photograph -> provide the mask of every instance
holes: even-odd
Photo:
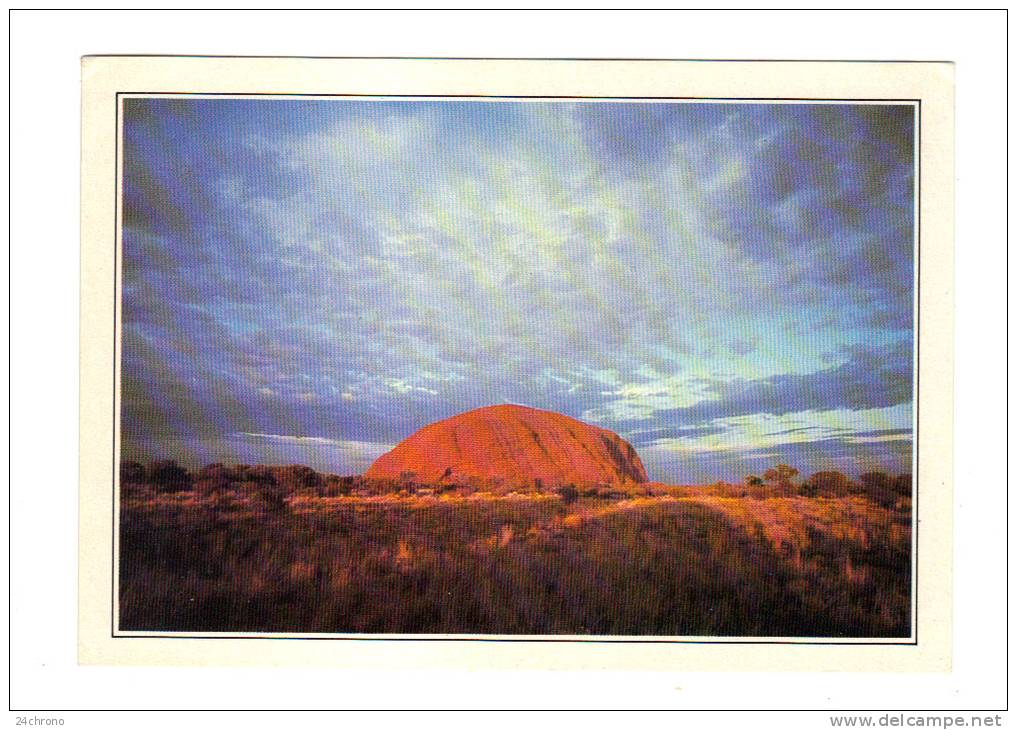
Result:
[[[113,506],[113,636],[373,636],[598,641],[915,641],[917,464],[920,103],[913,99],[452,96],[153,93],[125,91],[116,95],[116,193],[114,469],[105,493]]]
[[[696,10],[161,9],[15,10],[10,14],[10,284],[9,715],[13,725],[105,730],[179,725],[277,730],[282,722],[391,724],[432,719],[446,730],[559,727],[565,711],[587,730],[632,719],[642,725],[795,730],[822,727],[1001,727],[1008,707],[1006,448],[1006,25],[1004,11]]]

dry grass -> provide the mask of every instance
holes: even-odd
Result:
[[[121,514],[120,608],[122,630],[638,635],[891,637],[909,635],[910,511],[884,507],[864,498],[727,497],[687,488],[644,488],[629,494],[599,493],[569,501],[556,494],[491,494],[467,490],[420,494],[371,491],[330,496],[309,490],[292,494],[282,508],[241,490],[165,493],[138,487],[125,492]]]

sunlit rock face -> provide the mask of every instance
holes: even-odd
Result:
[[[425,426],[375,461],[364,475],[371,478],[406,479],[429,483],[476,481],[525,486],[539,486],[636,483],[647,482],[646,471],[638,455],[630,444],[614,433],[560,414],[516,405],[498,405],[477,409]]]

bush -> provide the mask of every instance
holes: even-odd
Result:
[[[236,471],[227,467],[220,463],[215,463],[202,468],[198,473],[195,485],[195,490],[205,497],[217,497],[229,490],[238,479]]]
[[[860,480],[867,490],[874,491],[880,491],[892,488],[892,481],[890,476],[883,472],[874,472],[866,472],[860,476]]]
[[[262,508],[270,512],[283,512],[289,507],[286,499],[290,493],[286,487],[273,482],[247,482],[242,485],[245,491],[253,495]]]
[[[860,479],[864,487],[865,494],[873,501],[885,506],[891,506],[895,504],[899,495],[897,481],[883,472],[869,472],[861,475]],[[907,493],[910,494],[910,486]]]
[[[793,478],[799,474],[798,470],[785,464],[781,464],[771,469],[768,469],[764,474],[765,481],[779,487],[786,489],[792,485]]]
[[[838,471],[821,471],[814,474],[802,484],[802,493],[807,496],[818,496],[835,497],[844,496],[858,491],[858,487],[849,477]]]
[[[579,491],[574,484],[568,484],[556,489],[557,493],[562,499],[565,504],[570,504],[576,501],[579,495]]]
[[[195,477],[199,480],[208,480],[226,482],[231,482],[239,480],[239,476],[235,469],[228,467],[221,463],[215,463],[204,466],[200,469]]]
[[[899,496],[911,497],[913,488],[912,479],[912,474],[899,474],[894,481],[894,490]]]
[[[146,471],[146,478],[149,483],[160,491],[168,492],[189,490],[192,486],[192,479],[190,474],[173,460],[163,460],[150,463]]]
[[[121,461],[119,469],[121,485],[130,484],[140,484],[145,482],[145,469],[143,465],[135,461]]]
[[[321,485],[317,491],[320,496],[328,497],[345,496],[350,495],[356,478],[351,476],[341,477],[332,474],[325,476]]]
[[[237,465],[235,469],[238,481],[252,482],[260,484],[269,484],[274,485],[278,482],[276,478],[271,467],[263,466]]]
[[[314,470],[306,466],[297,465],[270,467],[270,473],[275,483],[286,488],[291,492],[302,490],[317,490],[323,483],[323,478]]]

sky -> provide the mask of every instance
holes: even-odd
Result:
[[[425,424],[485,405],[515,403],[555,411],[615,431],[634,445],[652,479],[675,483],[734,482],[783,462],[807,474],[821,470],[910,472],[912,458],[914,250],[913,107],[889,105],[177,98],[125,98],[123,110],[121,439],[125,459],[172,458],[191,466],[212,462],[302,463],[326,472],[353,474]]]

